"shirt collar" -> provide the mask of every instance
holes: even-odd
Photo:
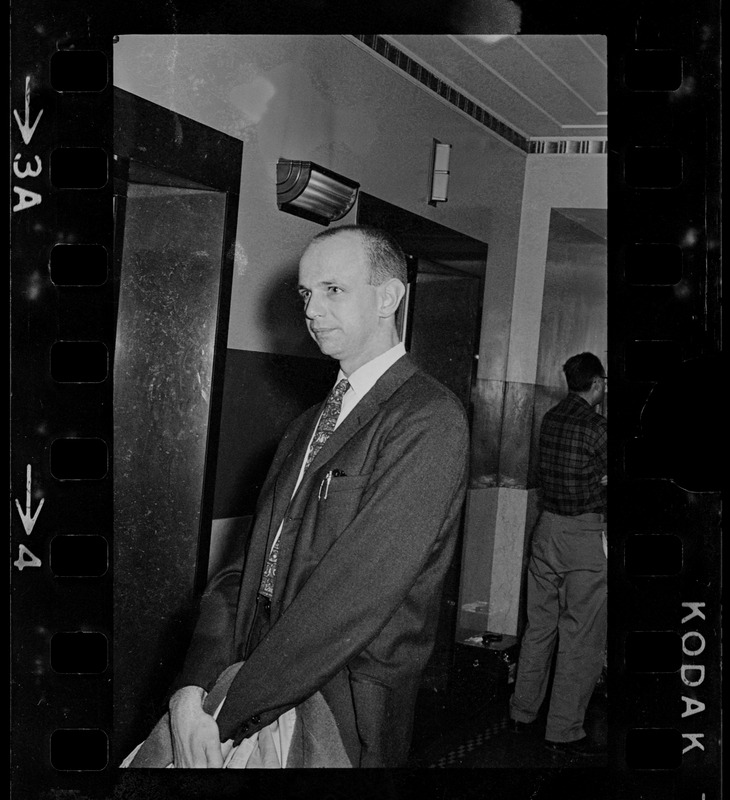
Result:
[[[401,342],[360,367],[348,377],[340,370],[337,377],[337,383],[346,376],[352,391],[357,395],[358,399],[362,398],[374,385],[385,372],[399,359],[406,354],[405,345]]]
[[[576,404],[580,406],[583,406],[589,409],[593,408],[592,407],[585,398],[580,395],[576,392],[571,391],[568,395],[574,405]]]

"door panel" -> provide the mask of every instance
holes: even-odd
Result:
[[[165,695],[179,668],[190,637],[195,601],[206,578],[229,303],[237,195],[214,183],[217,171],[212,169],[208,186],[193,144],[228,160],[228,167],[240,175],[241,144],[188,119],[184,125],[193,141],[185,146],[174,138],[162,147],[158,135],[174,128],[168,122],[145,126],[137,125],[139,117],[166,119],[169,111],[126,95],[115,120],[115,272],[117,321],[114,360],[114,727],[112,759],[115,763],[146,735],[164,708]]]
[[[459,397],[467,409],[470,405],[473,374],[475,365],[477,325],[480,319],[480,280],[475,276],[437,273],[434,269],[435,265],[426,259],[419,259],[410,327],[410,352],[419,365],[443,383]]]

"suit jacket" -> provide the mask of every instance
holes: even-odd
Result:
[[[211,687],[220,673],[234,662],[246,659],[230,686],[218,719],[221,741],[246,738],[320,690],[332,712],[353,766],[402,766],[410,744],[413,714],[420,677],[433,648],[444,576],[452,559],[466,484],[468,457],[468,425],[462,405],[453,394],[405,356],[391,366],[330,437],[307,470],[295,495],[291,495],[321,406],[311,408],[291,424],[280,443],[259,498],[245,563],[232,564],[213,579],[203,595],[199,619],[178,684]],[[276,579],[271,608],[272,628],[256,647],[246,648],[264,562],[282,520]],[[324,493],[325,474],[338,470]]]

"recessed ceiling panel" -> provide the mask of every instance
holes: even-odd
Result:
[[[528,36],[515,38],[543,69],[552,71],[570,93],[593,112],[605,112],[607,104],[607,70],[604,61],[599,60],[598,53],[580,38],[573,36]]]
[[[606,38],[602,36],[497,36],[476,35],[391,35],[386,37],[409,55],[519,132],[527,137],[601,136],[606,134]]]

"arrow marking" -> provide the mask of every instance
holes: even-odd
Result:
[[[30,76],[26,76],[25,95],[25,117],[23,122],[20,118],[16,109],[12,110],[24,141],[27,146],[30,142],[43,112],[43,109],[40,110],[32,126],[30,124]]]
[[[15,498],[15,503],[22,522],[27,535],[30,535],[37,520],[38,516],[45,501],[45,498],[42,498],[34,514],[31,515],[31,465],[28,463],[26,474],[26,507],[24,512],[21,507],[19,501]]]

